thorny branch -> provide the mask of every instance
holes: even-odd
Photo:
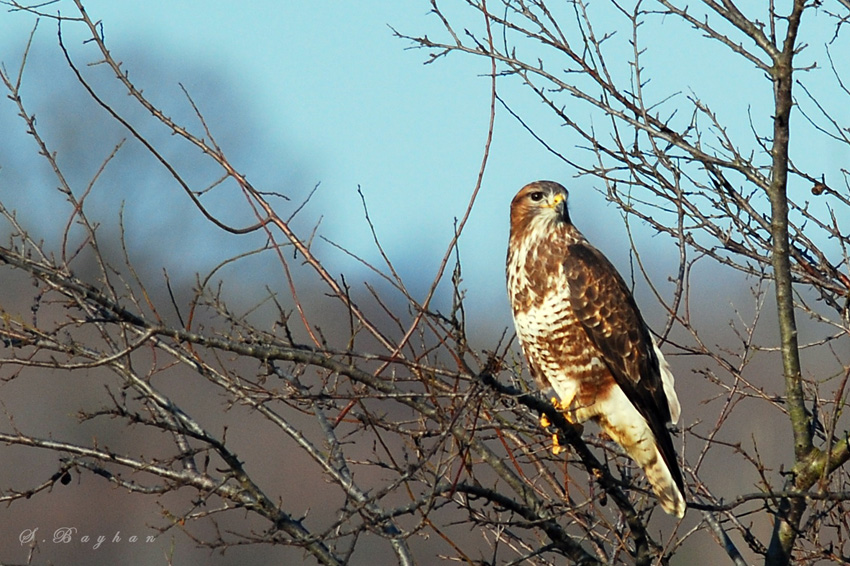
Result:
[[[252,185],[223,152],[195,101],[183,90],[201,128],[196,132],[149,99],[106,45],[102,23],[91,18],[79,0],[73,17],[49,13],[50,5],[3,4],[59,22],[59,48],[82,89],[164,168],[191,205],[213,227],[234,240],[262,233],[265,244],[225,259],[187,293],[136,271],[124,240],[116,260],[89,203],[126,144],[117,142],[87,184],[76,186],[41,131],[22,93],[28,46],[14,75],[3,68],[0,76],[25,129],[52,172],[68,217],[58,242],[37,240],[16,213],[0,203],[9,241],[0,247],[0,269],[37,284],[22,296],[0,295],[1,379],[10,385],[29,381],[40,370],[67,376],[89,371],[104,386],[97,405],[79,409],[78,422],[125,427],[155,440],[157,456],[145,457],[130,448],[68,440],[55,429],[42,434],[18,425],[12,406],[0,442],[59,454],[58,464],[24,489],[0,485],[0,501],[14,506],[50,496],[75,474],[93,474],[133,494],[158,498],[188,488],[196,494],[192,501],[165,504],[159,529],[182,529],[194,541],[218,550],[249,543],[300,548],[321,565],[355,562],[367,541],[380,540],[387,559],[404,565],[422,562],[412,541],[432,535],[433,553],[468,564],[651,564],[666,564],[693,540],[709,539],[736,565],[759,558],[772,565],[847,560],[850,436],[846,415],[850,283],[848,253],[849,172],[816,170],[794,152],[798,110],[831,143],[848,145],[848,132],[800,68],[811,6],[798,1],[785,16],[771,6],[757,17],[730,2],[704,1],[703,11],[666,0],[597,6],[578,1],[556,6],[543,0],[466,1],[475,21],[460,33],[454,17],[431,0],[440,39],[399,35],[428,51],[431,63],[452,52],[486,58],[490,112],[478,178],[424,297],[415,298],[382,246],[363,198],[364,212],[384,269],[333,244],[368,268],[389,289],[334,276],[312,244],[315,234],[298,230],[293,220],[303,206]],[[667,317],[663,347],[673,350],[678,384],[698,383],[706,399],[688,399],[681,439],[692,510],[681,523],[651,524],[655,503],[642,478],[607,439],[576,427],[530,387],[508,339],[482,352],[470,346],[458,241],[484,184],[498,101],[539,143],[603,190],[625,215],[638,268]],[[775,106],[751,109],[750,140],[699,94],[664,93],[649,82],[656,72],[645,31],[660,20],[684,24],[700,38],[756,69]],[[109,101],[62,30],[83,28],[100,64],[148,117],[207,158],[218,190],[226,190],[252,221],[238,226],[217,215],[205,200],[211,187],[197,188],[131,113]],[[286,470],[321,477],[334,491],[333,513],[317,516],[307,511],[328,503],[270,479],[241,456],[255,447],[233,437],[260,428],[286,450]],[[230,307],[216,276],[259,254],[279,263],[287,285],[244,313]],[[752,308],[730,309],[727,339],[701,321],[699,275],[707,269],[752,285]],[[776,415],[792,425],[793,461],[776,463],[763,449],[787,438],[743,435],[738,423],[752,413]],[[517,78],[572,135],[569,143],[543,135],[533,116],[496,86]],[[640,223],[667,237],[677,248],[672,290],[659,283],[638,234]],[[725,473],[750,477],[748,486],[726,497],[714,471],[720,461]],[[263,522],[236,531],[218,528],[223,516],[247,514]],[[317,287],[335,301],[331,311],[340,328],[318,326],[328,304],[315,302]],[[451,311],[438,313],[435,297],[451,272]],[[223,400],[222,414],[212,418],[192,402],[206,396]],[[771,291],[776,299],[779,332],[766,336]],[[781,355],[782,379],[762,361]],[[256,324],[253,313],[272,312],[271,327]],[[829,371],[809,360],[808,354],[833,361]],[[850,95],[830,58],[844,101]],[[803,184],[826,205],[804,199]],[[793,98],[799,84],[812,104]],[[836,15],[835,42],[847,16]],[[766,523],[775,528],[765,541],[758,536]],[[202,535],[205,523],[215,526],[213,539]],[[174,375],[193,392],[180,394]],[[767,132],[760,112],[773,120]],[[553,425],[542,431],[540,414]]]
[[[571,17],[548,1],[505,0],[497,11],[471,0],[467,7],[483,14],[502,30],[503,44],[495,51],[468,30],[464,40],[439,5],[432,3],[450,41],[440,41],[431,36],[402,36],[430,53],[430,63],[454,51],[498,60],[505,81],[515,77],[533,93],[596,159],[584,160],[539,133],[525,114],[501,99],[504,106],[543,147],[585,176],[604,182],[608,199],[659,233],[670,235],[681,253],[673,298],[668,300],[649,282],[669,316],[665,338],[685,333],[691,344],[676,338],[675,345],[683,354],[707,356],[732,378],[728,385],[712,371],[697,370],[728,391],[726,402],[712,430],[703,437],[702,462],[741,401],[749,397],[763,398],[786,415],[793,431],[794,461],[789,463],[788,488],[771,486],[778,479],[759,471],[776,528],[768,544],[758,544],[747,527],[732,521],[746,543],[769,564],[797,563],[803,513],[821,507],[812,503],[822,496],[843,502],[848,432],[837,424],[847,395],[843,380],[829,402],[813,394],[803,366],[796,319],[802,315],[833,328],[820,343],[835,355],[840,375],[850,367],[846,352],[850,282],[846,252],[832,254],[824,242],[837,241],[845,251],[848,229],[832,206],[846,206],[847,171],[810,172],[792,157],[792,115],[797,109],[791,87],[799,84],[811,101],[814,112],[798,104],[815,132],[846,147],[848,137],[827,108],[826,97],[810,91],[803,73],[816,67],[797,64],[810,33],[805,26],[817,6],[795,1],[784,15],[770,7],[744,10],[732,2],[706,1],[701,8],[664,0],[600,6],[578,1],[570,3]],[[767,133],[752,123],[753,140],[742,139],[697,93],[687,97],[648,87],[653,67],[645,29],[658,26],[661,17],[668,27],[677,20],[701,33],[704,43],[722,45],[729,61],[739,57],[759,70],[774,103],[770,109],[751,108],[751,115],[763,111],[773,122]],[[695,264],[710,259],[757,280],[757,313],[739,355],[707,345],[691,315],[688,284]],[[755,352],[780,351],[784,380],[776,396],[765,395],[765,387],[754,383],[747,368]],[[766,280],[772,282],[778,316],[779,348],[756,347],[753,335],[762,307]],[[813,406],[831,404],[830,432],[823,446],[815,446],[815,432],[821,426]],[[800,200],[791,184],[808,183],[814,196],[832,195],[825,222],[824,207]],[[726,508],[695,478],[711,503],[693,505],[719,513]],[[830,56],[831,70],[838,82],[836,93],[846,101],[844,83]],[[847,17],[836,11],[836,33],[824,40],[835,42]],[[810,306],[812,296],[834,312],[832,317]],[[834,190],[824,179],[844,178],[844,190]],[[741,556],[724,538],[722,543],[735,563]],[[620,66],[625,48],[631,52],[627,74]],[[756,466],[763,466],[758,457],[747,456]],[[720,55],[712,65],[724,69]],[[722,525],[710,517],[711,529]],[[819,473],[805,473],[813,465]],[[826,43],[826,55],[835,47]],[[805,495],[817,484],[818,492]]]

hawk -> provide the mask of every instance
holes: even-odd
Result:
[[[560,399],[559,405],[573,422],[593,420],[641,466],[663,509],[669,514],[681,517],[685,514],[684,484],[667,424],[677,422],[681,412],[671,371],[642,317],[626,283],[608,259],[588,242],[571,221],[567,205],[568,190],[552,181],[539,181],[524,186],[512,200],[510,214],[510,237],[507,258],[507,283],[516,331],[531,373],[541,390],[552,388]]]

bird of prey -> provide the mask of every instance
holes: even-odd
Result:
[[[559,406],[573,423],[593,420],[641,466],[663,509],[671,515],[682,517],[685,512],[684,484],[667,423],[676,423],[681,412],[672,373],[641,315],[628,286],[609,260],[588,242],[571,221],[567,204],[568,190],[552,181],[539,181],[524,186],[512,200],[510,214],[510,237],[507,258],[507,283],[517,335],[532,375],[541,390],[553,389],[559,398]]]

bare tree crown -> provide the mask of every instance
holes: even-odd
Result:
[[[364,206],[380,265],[354,257],[372,277],[366,284],[333,273],[315,245],[322,231],[297,227],[303,203],[249,182],[216,142],[216,133],[187,91],[196,125],[181,123],[148,97],[106,42],[102,24],[75,0],[73,13],[9,1],[5,7],[31,12],[59,28],[58,47],[87,97],[168,177],[188,209],[229,239],[260,235],[262,244],[221,262],[190,285],[176,289],[167,274],[138,271],[126,245],[108,243],[88,203],[125,143],[118,143],[82,186],[67,176],[67,166],[27,106],[25,54],[15,67],[5,60],[0,75],[12,105],[63,202],[61,234],[45,242],[0,198],[6,240],[0,247],[0,332],[3,387],[84,379],[98,386],[80,406],[72,429],[36,430],[25,418],[39,403],[3,404],[2,448],[51,455],[24,485],[0,484],[0,500],[14,508],[42,504],[77,478],[91,478],[157,503],[160,513],[144,519],[159,535],[222,551],[244,546],[268,547],[324,565],[368,563],[376,553],[384,563],[424,564],[441,558],[467,564],[661,564],[709,556],[703,563],[821,564],[850,562],[847,395],[850,276],[850,172],[806,155],[812,146],[848,155],[850,130],[842,112],[850,95],[845,61],[849,2],[790,2],[740,6],[731,1],[602,3],[501,0],[429,3],[435,30],[427,35],[395,34],[436,63],[449,54],[482,58],[490,65],[490,127],[468,205],[423,297],[413,295],[383,248]],[[483,182],[497,113],[512,118],[617,206],[630,227],[639,222],[663,236],[656,245],[678,254],[677,270],[660,282],[647,262],[648,244],[633,242],[634,273],[656,298],[667,323],[659,336],[680,382],[691,383],[677,437],[690,498],[688,514],[680,521],[661,516],[645,481],[611,442],[593,430],[579,431],[531,385],[509,333],[482,352],[470,346],[461,258],[458,242]],[[665,71],[645,64],[656,54],[645,46],[693,53],[708,45],[718,61],[696,71],[722,84],[725,61],[754,72],[758,104],[749,102],[750,91],[729,86],[749,123],[730,124],[712,101],[682,84],[669,93],[649,82]],[[232,307],[220,280],[258,256],[278,265],[284,285],[250,309]],[[752,303],[737,312],[727,303],[717,305],[707,327],[698,295],[718,278],[731,278],[750,288]],[[200,185],[146,128],[160,125],[205,158],[215,180]],[[569,143],[552,138],[500,85],[520,85],[544,107]],[[128,116],[106,97],[85,64],[107,71],[142,114]],[[85,62],[63,32],[82,30],[97,56]],[[432,301],[440,284],[451,287],[452,307],[438,310]],[[748,488],[729,493],[720,476],[751,477]],[[237,214],[222,214],[209,200],[224,190]],[[745,427],[760,419],[783,426],[766,436]],[[686,40],[674,44],[662,36],[669,25]],[[124,211],[110,211],[120,226]]]

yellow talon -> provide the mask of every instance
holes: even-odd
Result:
[[[552,438],[553,442],[552,451],[553,455],[557,455],[561,453],[564,449],[559,443],[558,436],[557,434],[553,434]]]
[[[552,444],[553,442],[552,450],[553,454],[557,455],[563,451],[564,449],[559,443],[558,437],[557,433],[552,433]],[[548,429],[552,424],[548,417],[544,414],[541,414],[539,421],[541,428]],[[556,400],[555,398],[552,398],[553,404],[555,404]]]
[[[583,431],[583,427],[574,418],[569,408],[570,403],[563,403],[558,397],[554,396],[550,398],[551,405],[563,414],[564,418],[575,428],[580,435]],[[557,432],[552,435],[552,454],[557,455],[566,450],[564,446],[560,444]],[[539,420],[540,426],[546,430],[553,424],[545,414],[541,414]]]
[[[565,418],[571,423],[574,423],[570,415],[569,404],[564,403],[560,401],[558,397],[553,396],[550,400],[552,405],[558,410],[562,412]]]
[[[562,402],[558,397],[553,396],[549,399],[554,408],[561,412],[566,420],[571,424],[576,425],[577,423],[574,419],[570,410],[570,404]]]

